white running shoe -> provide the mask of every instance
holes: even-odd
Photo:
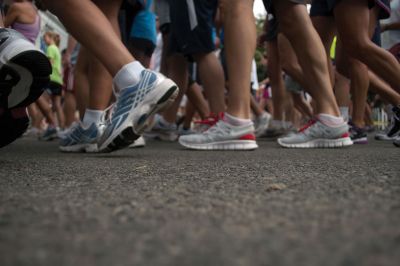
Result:
[[[182,136],[179,139],[179,143],[183,146],[190,149],[201,150],[253,150],[257,148],[256,138],[254,132],[254,127],[252,123],[250,125],[242,126],[233,126],[227,123],[221,119],[215,125],[211,127],[206,131],[202,133]]]
[[[146,142],[143,136],[140,137],[133,142],[135,143],[133,143],[128,147],[131,148],[141,148],[146,146]]]
[[[278,143],[282,146],[286,148],[336,148],[340,147],[351,146],[353,143],[350,137],[348,123],[344,123],[337,127],[331,127],[324,124],[318,120],[312,119],[306,126],[301,129],[298,133],[289,135],[285,137],[278,139]]]
[[[162,116],[160,115],[155,115],[154,120],[154,124],[152,128],[148,131],[145,132],[144,135],[147,139],[154,139],[158,140],[174,142],[178,139],[178,133],[176,124],[168,124],[168,125],[162,121]]]
[[[263,114],[258,117],[254,120],[255,134],[258,137],[262,136],[266,131],[269,125],[271,119],[271,115],[269,113],[265,112],[263,112]]]
[[[93,122],[88,128],[84,128],[81,123],[76,123],[70,128],[60,140],[59,149],[64,152],[84,152],[93,153],[98,152],[98,145],[97,143],[104,130],[104,124],[97,125]]]
[[[150,117],[159,111],[167,107],[175,101],[179,90],[176,84],[171,80],[158,73],[148,70],[141,71],[141,79],[137,85],[123,89],[117,96],[117,100],[114,106],[111,119],[107,121],[104,133],[99,142],[99,150],[102,152],[109,152],[127,147],[140,137],[148,125],[148,121]]]

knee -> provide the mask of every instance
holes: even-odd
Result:
[[[348,38],[347,40],[343,40],[344,46],[343,44],[343,49],[350,55],[355,58],[359,59],[369,55],[367,54],[369,54],[370,40],[367,38]]]

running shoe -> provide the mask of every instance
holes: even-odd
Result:
[[[14,108],[10,110],[0,108],[0,148],[9,144],[14,141],[21,136],[25,132],[29,125],[29,119],[25,107],[17,107],[19,108]]]
[[[81,123],[76,123],[70,128],[60,140],[59,149],[64,152],[89,152],[91,153],[98,152],[98,145],[97,143],[101,135],[104,130],[104,125],[97,125],[93,122],[88,128],[84,128]]]
[[[332,148],[349,146],[353,144],[353,143],[350,137],[348,125],[345,123],[337,127],[331,127],[324,124],[316,119],[312,119],[306,126],[301,129],[298,133],[289,135],[287,137],[279,138],[278,143],[282,146],[286,148]]]
[[[127,147],[140,137],[148,125],[148,121],[150,117],[159,111],[167,107],[174,102],[178,94],[179,89],[173,81],[166,78],[162,75],[149,70],[143,70],[141,73],[141,79],[137,85],[123,89],[119,94],[116,101],[111,118],[107,121],[104,133],[99,142],[99,150],[102,152],[110,152]]]
[[[135,142],[128,147],[130,148],[141,148],[145,147],[146,143],[146,142],[143,136],[140,137],[134,141]]]
[[[154,119],[154,124],[152,128],[148,131],[144,133],[144,136],[148,139],[155,139],[165,141],[176,141],[178,138],[178,133],[176,124],[167,124],[162,121],[162,116],[160,115],[156,115]]]
[[[397,138],[400,134],[400,108],[399,106],[395,106],[392,110],[393,110],[393,114],[390,125],[389,126],[385,132],[379,133],[375,135],[375,139],[377,140],[381,140],[392,141]]]
[[[265,112],[263,112],[263,114],[258,117],[254,120],[255,134],[258,137],[262,136],[266,131],[269,125],[270,119],[271,121],[271,116],[269,113]]]
[[[393,142],[393,143],[396,147],[400,147],[400,136],[398,136]]]
[[[190,149],[199,150],[253,150],[257,148],[256,138],[254,132],[254,127],[252,123],[248,125],[244,126],[233,126],[220,119],[215,125],[211,127],[206,131],[202,133],[195,134],[183,136],[179,137],[179,143],[183,146]]]
[[[0,107],[7,109],[24,106],[24,107],[35,101],[42,93],[49,80],[50,75],[52,71],[50,63],[45,54],[36,49],[34,45],[24,38],[21,34],[14,30],[1,28],[0,31]]]
[[[58,136],[58,129],[56,127],[50,126],[41,134],[43,135],[39,136],[39,140],[46,141],[50,141],[57,138]]]
[[[353,124],[350,128],[350,137],[354,144],[368,144],[368,139],[366,131],[364,128],[360,128],[354,125]]]
[[[224,113],[218,114],[211,113],[210,116],[209,116],[202,120],[194,121],[194,131],[197,132],[201,133],[206,131],[211,127],[215,125],[223,114]]]

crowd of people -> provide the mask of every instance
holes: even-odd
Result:
[[[263,0],[267,14],[263,31],[257,35],[253,9],[253,0],[153,0],[105,0],[81,1],[77,0],[47,1],[15,0],[7,7],[1,0],[0,37],[0,147],[10,143],[23,134],[37,137],[41,141],[58,140],[62,152],[109,152],[127,147],[143,147],[146,139],[158,139],[164,141],[177,141],[185,148],[199,150],[253,150],[258,148],[257,138],[275,138],[280,146],[287,148],[336,148],[368,143],[368,134],[374,130],[371,114],[371,104],[379,104],[387,110],[390,122],[385,132],[375,132],[374,139],[392,142],[400,148],[400,0],[312,0]],[[58,17],[70,34],[65,49],[60,49],[60,34],[48,30],[40,37],[41,21],[38,10],[48,10]],[[38,37],[46,44],[43,52],[34,46]],[[256,45],[264,52],[256,66],[255,57]],[[257,76],[257,69],[262,68],[262,76]]]

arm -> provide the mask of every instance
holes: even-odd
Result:
[[[386,24],[381,25],[381,32],[384,32],[390,30],[400,30],[400,21],[398,22],[397,22]]]
[[[9,9],[5,17],[4,25],[5,27],[9,27],[17,20],[19,13],[19,9],[17,4],[13,4]]]
[[[69,35],[65,58],[66,58],[66,62],[69,66],[71,63],[71,55],[73,52],[77,44],[77,41],[70,35]]]

